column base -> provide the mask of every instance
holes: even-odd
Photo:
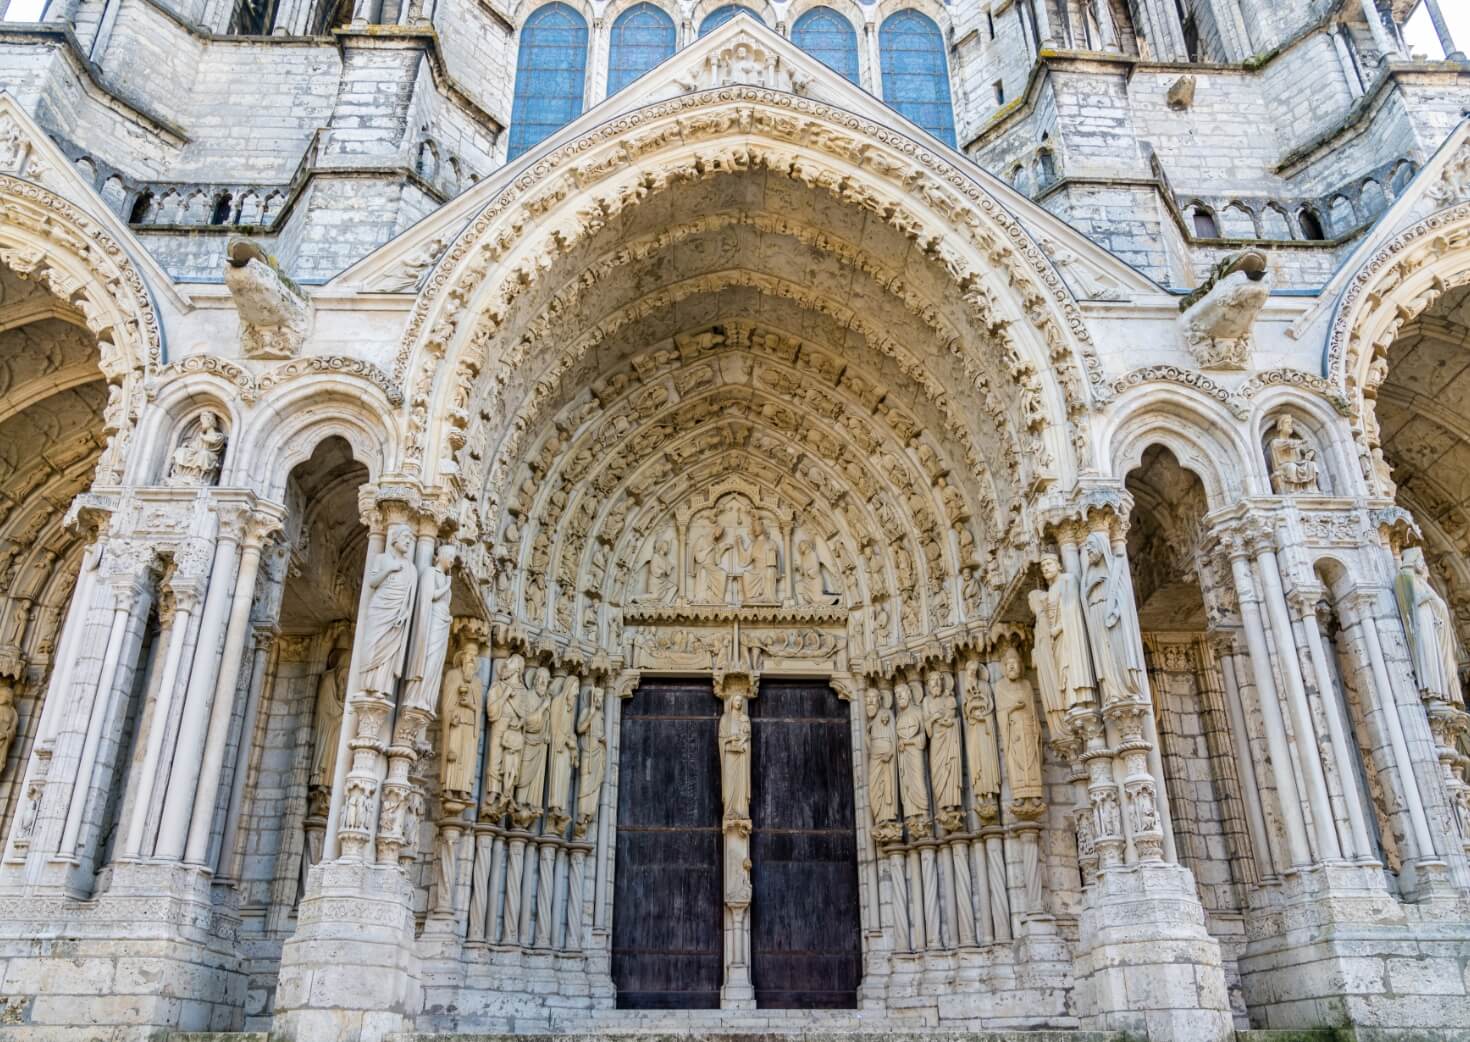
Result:
[[[312,867],[300,906],[296,933],[283,945],[272,1035],[288,1042],[379,1042],[389,1034],[412,1030],[422,1004],[419,962],[415,949],[411,886],[399,866],[340,862]]]
[[[1086,893],[1074,963],[1077,1008],[1083,1029],[1133,1032],[1156,1042],[1232,1042],[1234,1027],[1219,945],[1208,933],[1192,875],[1182,866],[1159,862],[1108,868]]]

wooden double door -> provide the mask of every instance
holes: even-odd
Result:
[[[646,679],[622,710],[613,927],[612,971],[620,1008],[718,1008],[724,966],[721,807],[717,734],[722,705],[715,697],[711,680]],[[752,978],[760,1008],[852,1008],[862,973],[849,707],[823,682],[766,679],[748,707],[752,724]]]

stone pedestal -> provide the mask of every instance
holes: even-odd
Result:
[[[1156,1042],[1227,1042],[1235,1036],[1219,945],[1206,931],[1203,911],[1190,872],[1179,865],[1154,862],[1108,868],[1087,892],[1074,962],[1077,1008],[1083,1029],[1133,1032]]]
[[[306,895],[301,901],[296,932],[283,947],[272,1034],[287,1042],[380,1042],[387,1034],[411,1030],[421,1005],[419,963],[414,948],[413,890],[399,866],[336,862],[315,867],[310,873]]]

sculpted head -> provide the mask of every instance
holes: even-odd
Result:
[[[1041,556],[1040,565],[1042,575],[1048,583],[1053,582],[1061,573],[1061,564],[1057,555],[1048,553]]]
[[[412,531],[408,525],[399,523],[390,526],[387,536],[387,544],[401,556],[405,556],[412,550],[414,539]]]
[[[206,433],[212,433],[218,429],[220,422],[220,418],[218,414],[211,410],[207,410],[200,415],[201,432]]]
[[[532,685],[537,695],[544,696],[548,693],[550,685],[551,675],[549,670],[545,668],[537,668],[533,673]]]
[[[458,548],[454,543],[446,541],[440,544],[436,550],[435,561],[436,566],[440,571],[447,572],[452,568],[457,556]]]
[[[878,689],[876,685],[870,685],[865,688],[864,695],[864,703],[867,716],[871,718],[875,716],[879,710],[881,697]]]
[[[895,684],[895,697],[897,706],[900,710],[907,709],[911,702],[911,695],[909,687],[906,682],[899,682]]]
[[[1284,414],[1279,419],[1277,423],[1277,432],[1279,436],[1286,437],[1291,437],[1294,432],[1294,418],[1289,414]]]
[[[513,654],[506,660],[504,668],[507,678],[516,678],[522,676],[525,666],[524,657],[519,654]]]
[[[1015,681],[1020,679],[1022,675],[1022,667],[1021,656],[1014,646],[1009,646],[1002,656],[1002,669],[1005,676],[1008,680]]]
[[[1403,566],[1420,575],[1427,576],[1428,572],[1427,563],[1420,547],[1410,547],[1403,550],[1401,558]]]
[[[1099,532],[1093,532],[1087,538],[1085,545],[1085,550],[1089,564],[1098,565],[1104,563],[1110,548],[1106,536]]]

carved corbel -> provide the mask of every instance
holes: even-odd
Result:
[[[245,357],[259,359],[282,359],[295,357],[310,331],[313,310],[310,299],[279,267],[273,258],[258,244],[242,237],[234,237],[227,243],[224,281],[232,296],[241,322],[241,346]]]
[[[1181,325],[1188,347],[1202,369],[1249,369],[1252,347],[1252,325],[1269,296],[1273,283],[1266,255],[1258,250],[1245,250],[1224,258],[1200,286],[1180,303]]]

